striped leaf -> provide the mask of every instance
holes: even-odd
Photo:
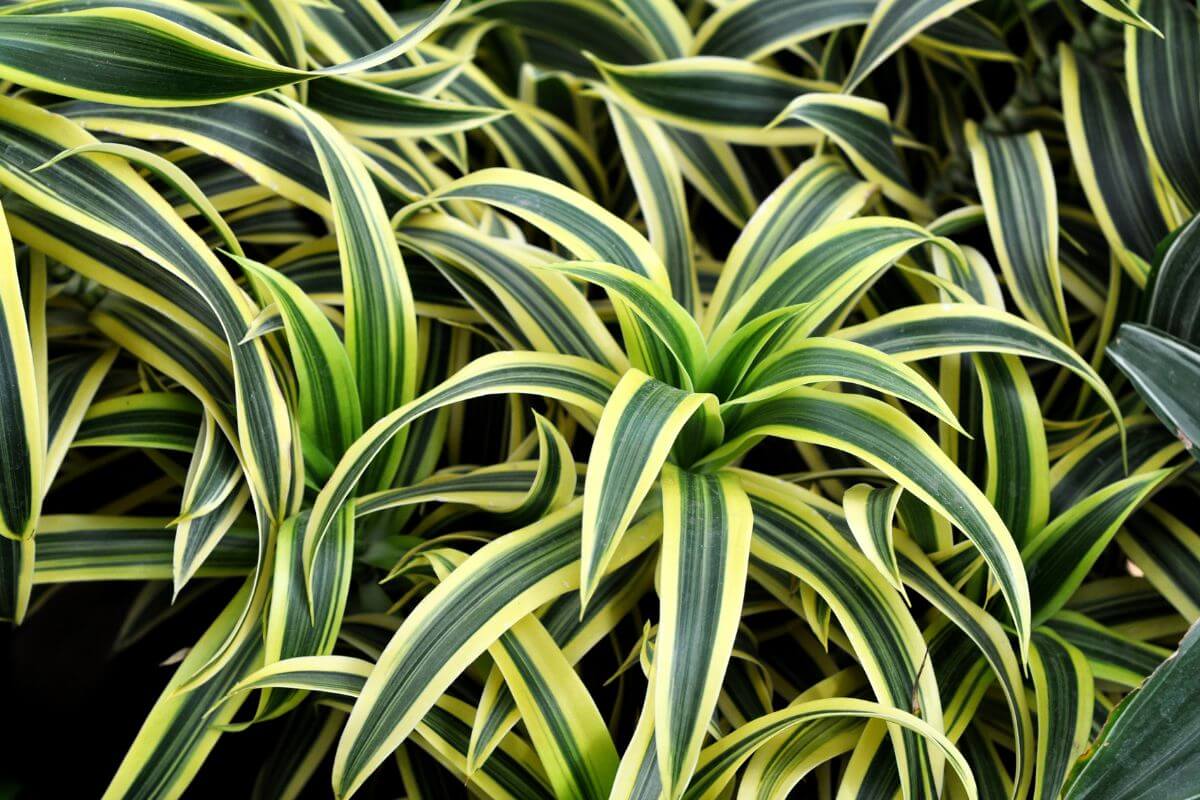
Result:
[[[398,232],[402,243],[432,258],[442,271],[458,268],[484,284],[495,296],[525,339],[529,349],[581,356],[616,369],[625,367],[629,361],[584,295],[566,278],[548,271],[528,268],[546,264],[553,256],[537,257],[526,248],[491,237],[448,215],[429,213],[407,219]],[[472,303],[494,326],[501,327],[500,317],[482,298],[472,297]],[[463,278],[457,276],[459,291],[465,292]]]
[[[47,365],[47,446],[45,470],[47,484],[51,483],[57,474],[80,425],[103,381],[118,355],[116,347],[52,359]]]
[[[933,216],[925,201],[915,194],[899,155],[892,143],[893,131],[887,107],[882,103],[849,95],[820,93],[810,93],[796,98],[771,122],[772,126],[785,122],[814,127],[831,138],[865,179],[880,186],[883,194],[919,219]]]
[[[0,164],[0,182],[56,216],[88,228],[115,243],[131,247],[199,292],[219,320],[224,336],[234,354],[238,428],[242,432],[244,468],[257,500],[268,515],[281,516],[292,500],[297,473],[293,468],[294,452],[285,404],[261,343],[239,344],[247,324],[252,318],[252,305],[210,251],[157,194],[125,164],[102,164],[93,159],[68,159],[32,174],[26,171],[67,149],[94,141],[73,123],[18,100],[0,102],[0,135],[9,145],[6,158]]]
[[[545,602],[579,585],[578,535],[583,505],[578,501],[530,526],[505,536],[479,550],[433,590],[405,620],[381,656],[353,710],[338,745],[334,767],[334,794],[344,797],[352,793],[406,736],[458,674],[516,621]],[[613,560],[615,566],[627,561],[653,543],[658,519],[652,515],[630,529]]]
[[[214,507],[202,513],[192,515],[177,521],[172,556],[172,578],[174,595],[177,597],[185,584],[194,577],[222,542],[225,536],[240,519],[249,498],[248,490],[244,487],[231,492]]]
[[[696,475],[668,465],[662,474],[663,532],[659,589],[661,613],[655,651],[656,679],[654,693],[657,762],[666,796],[674,798],[683,794],[699,757],[707,725],[715,707],[736,634],[744,589],[753,517],[749,502],[735,475]]]
[[[1117,335],[1107,349],[1107,354],[1129,379],[1145,402],[1159,419],[1183,444],[1189,453],[1195,454],[1195,443],[1200,440],[1200,429],[1188,398],[1196,381],[1200,376],[1200,351],[1185,342],[1142,325],[1127,323],[1122,325]]]
[[[328,213],[329,201],[320,169],[305,131],[296,117],[282,104],[260,97],[252,97],[204,107],[141,108],[85,102],[67,103],[61,109],[62,113],[91,131],[180,142],[235,166],[255,182],[304,207],[322,213]],[[255,133],[270,130],[269,136]]]
[[[747,372],[752,368],[759,357],[777,337],[786,336],[792,324],[803,320],[809,304],[803,303],[768,312],[741,327],[712,354],[699,382],[699,386],[729,401],[735,400],[736,392]]]
[[[549,780],[558,796],[587,798],[606,796],[617,761],[615,748],[591,697],[556,640],[534,616],[526,616],[511,627],[489,650],[509,690],[506,695],[516,707],[530,732],[533,744],[549,773]],[[443,581],[467,558],[464,554],[443,549],[429,563]],[[472,744],[476,743],[477,727],[472,729]],[[482,702],[477,712],[477,723],[484,710]],[[506,731],[514,721],[500,724]]]
[[[724,408],[766,400],[798,387],[829,382],[845,382],[865,386],[898,397],[919,407],[957,429],[960,425],[941,396],[919,373],[899,361],[872,349],[853,342],[825,337],[814,337],[777,350],[753,369],[739,385],[734,398],[725,404]]]
[[[916,0],[912,3],[901,0],[883,0],[875,7],[845,82],[847,91],[851,90],[893,53],[914,37],[933,24],[973,4],[976,0]]]
[[[756,206],[755,192],[746,169],[738,159],[736,152],[730,144],[676,127],[661,126],[670,142],[686,181],[734,225],[743,225],[752,215]]]
[[[35,549],[33,539],[15,539],[4,537],[0,539],[0,578],[2,578],[4,591],[0,593],[0,619],[17,624],[22,622],[27,612],[32,589],[35,564]]]
[[[602,287],[619,307],[627,307],[669,350],[684,371],[694,381],[698,379],[707,361],[707,350],[700,329],[691,315],[657,284],[633,271],[620,266],[601,262],[563,262],[545,267],[560,273]],[[623,328],[627,349],[636,354],[651,349],[638,345],[636,337],[640,330],[630,324],[624,324]],[[667,370],[645,362],[647,356],[635,360],[634,366],[649,370],[663,378]]]
[[[3,317],[0,345],[0,406],[3,422],[0,426],[0,438],[4,443],[6,470],[0,485],[0,535],[7,538],[27,540],[33,536],[42,501],[47,444],[42,408],[31,340],[13,244],[6,223],[0,219],[0,313]],[[13,606],[23,608],[28,597],[28,583],[19,581],[5,584],[5,593],[13,592],[18,599]]]
[[[1091,671],[1083,654],[1054,633],[1042,629],[1034,634],[1031,658],[1031,672],[1037,700],[1038,740],[1038,768],[1033,797],[1044,800],[1058,797],[1070,765],[1084,748],[1090,734],[1094,688]]]
[[[220,725],[232,718],[241,703],[228,702],[210,716],[208,712],[241,678],[255,669],[261,658],[261,640],[253,636],[241,644],[214,677],[192,692],[178,692],[179,688],[221,648],[237,626],[250,589],[248,584],[229,603],[180,664],[147,717],[104,794],[104,798],[143,797],[180,797],[221,734]]]
[[[794,594],[789,584],[770,580],[768,569],[795,577],[814,587],[828,604],[850,641],[862,643],[856,649],[871,687],[882,704],[899,709],[919,706],[921,715],[935,727],[942,726],[942,709],[933,673],[921,668],[926,648],[919,630],[898,595],[855,547],[804,499],[803,490],[773,478],[741,470],[737,471],[753,504],[754,532],[751,548],[751,576],[783,602]],[[930,754],[921,738],[895,730],[891,738],[896,750],[896,764],[912,797],[931,791],[936,780]]]
[[[696,780],[686,796],[690,798],[716,798],[740,765],[752,756],[756,748],[778,734],[796,726],[832,717],[852,717],[884,720],[918,734],[936,746],[946,757],[965,788],[967,798],[977,798],[975,782],[966,761],[950,741],[927,722],[905,711],[854,698],[831,698],[800,703],[758,718],[729,735],[720,739],[703,752]]]
[[[714,350],[723,345],[740,327],[769,312],[786,306],[809,303],[790,332],[794,338],[811,333],[861,291],[882,271],[918,245],[929,243],[956,250],[948,241],[934,237],[915,224],[898,219],[866,217],[825,226],[802,239],[779,255],[713,326],[709,333],[709,347]]]
[[[373,423],[412,398],[416,394],[417,366],[416,320],[411,291],[400,253],[377,191],[366,170],[347,141],[320,116],[296,104],[289,103],[308,134],[324,174],[333,210],[333,221],[340,251],[345,302],[345,347],[355,378],[364,426]],[[395,472],[403,444],[403,436],[387,452],[369,479],[378,485],[386,483]],[[342,446],[349,443],[344,437],[357,431],[345,430],[337,441]],[[338,448],[327,452],[328,459],[337,459],[342,453]],[[345,413],[339,416],[345,426],[354,424]],[[335,371],[331,379],[337,383],[342,377]],[[353,401],[339,399],[339,407],[345,404]]]
[[[836,335],[874,348],[905,361],[910,361],[957,353],[972,352],[1000,353],[1047,360],[1067,368],[1088,383],[1104,401],[1117,420],[1123,420],[1111,392],[1092,368],[1071,349],[1032,325],[1012,315],[982,306],[961,304],[937,304],[928,306],[915,306],[888,313],[868,322],[839,330]]]
[[[497,147],[510,167],[551,179],[589,196],[595,196],[599,180],[596,175],[598,168],[586,145],[574,131],[548,112],[510,97],[488,78],[484,71],[468,64],[447,89],[448,95],[471,105],[508,109],[517,112],[499,118],[482,130]]]
[[[899,569],[894,551],[892,520],[903,489],[898,485],[881,488],[874,488],[867,484],[857,484],[846,491],[843,500],[847,523],[858,547],[889,582],[898,590],[902,589]]]
[[[250,259],[232,256],[245,273],[266,286],[280,313],[285,327],[299,392],[299,423],[307,469],[319,478],[328,477],[320,471],[320,466],[334,463],[361,434],[363,417],[354,372],[347,352],[332,324],[316,304],[294,283],[282,274]]]
[[[357,697],[374,665],[366,660],[346,656],[324,655],[289,658],[275,661],[256,669],[235,684],[223,698],[226,702],[244,692],[274,688],[282,688],[321,692],[352,697]]]
[[[664,384],[641,372],[630,370],[615,387],[596,428],[595,441],[589,458],[583,498],[582,563],[581,598],[585,605],[604,573],[643,500],[649,493],[677,438],[697,412],[702,422],[716,416],[716,398],[710,395],[693,394]]]
[[[669,275],[654,249],[636,230],[591,200],[547,179],[510,169],[495,168],[476,171],[443,187],[422,201],[420,205],[447,200],[459,199],[479,201],[513,214],[541,230],[568,249],[579,259],[604,261],[617,264],[653,281],[665,289],[670,289]],[[415,209],[411,206],[406,215]]]
[[[873,0],[832,0],[803,4],[790,3],[785,0],[737,0],[720,6],[697,30],[695,46],[698,52],[707,55],[739,58],[752,61],[781,49],[808,41],[826,33],[845,27],[864,24],[870,19],[874,6]]]
[[[178,522],[205,515],[216,508],[232,493],[240,481],[241,475],[236,452],[210,414],[205,413],[202,417],[200,428],[195,441],[184,487]]]
[[[936,23],[927,29],[914,41],[914,45],[977,60],[1014,62],[1016,57],[1006,44],[1003,30],[988,18],[969,9],[964,9]]]
[[[668,0],[614,0],[614,4],[623,11],[643,33],[648,41],[652,43],[663,57],[672,58],[684,55],[691,49],[693,35],[687,20],[681,10]]]
[[[617,766],[617,753],[604,722],[589,692],[551,636],[535,618],[527,616],[501,637],[499,646],[492,649],[493,656],[510,690],[556,795],[560,797],[606,798]]]
[[[1195,65],[1200,64],[1200,47],[1195,34],[1197,23],[1195,10],[1180,0],[1140,0],[1136,6],[1137,13],[1148,25],[1141,27],[1125,27],[1125,75],[1134,116],[1143,146],[1156,175],[1168,184],[1185,207],[1193,211],[1200,210],[1200,181],[1195,176],[1200,152],[1196,143],[1184,134],[1200,116]],[[1156,79],[1163,74],[1179,75],[1176,80],[1164,81]]]
[[[1022,552],[1033,601],[1035,623],[1043,622],[1062,607],[1127,518],[1174,470],[1166,469],[1135,475],[1112,484],[1086,498],[1055,519],[1026,545]]]
[[[706,330],[719,320],[726,308],[738,299],[779,255],[825,223],[841,221],[852,216],[864,206],[874,189],[868,184],[858,181],[832,157],[819,157],[805,161],[762,202],[733,245],[722,269],[706,315]]]
[[[270,601],[265,616],[264,662],[268,665],[285,659],[328,655],[334,648],[349,593],[355,535],[353,509],[347,505],[335,520],[330,531],[312,557],[311,563],[305,563],[302,551],[306,517],[303,513],[281,525],[277,540]],[[299,703],[303,695],[285,693],[281,695],[264,693],[255,716],[256,720],[278,716]]]
[[[897,543],[896,557],[903,581],[936,607],[961,631],[969,638],[987,662],[1004,695],[1011,716],[1016,760],[1012,796],[1022,796],[1027,792],[1034,775],[1035,732],[1022,679],[1022,671],[1007,634],[993,616],[950,585],[930,559],[924,555],[911,539],[901,538]]]
[[[611,800],[648,800],[662,797],[662,785],[657,759],[657,746],[655,733],[656,681],[653,665],[648,676],[645,700],[638,718],[636,727],[621,759],[610,796]]]
[[[1149,31],[1156,34],[1160,32],[1137,12],[1137,3],[1132,5],[1122,0],[1081,0],[1087,5],[1108,18],[1129,26]]]
[[[1132,277],[1143,285],[1156,247],[1166,234],[1168,226],[1155,193],[1153,177],[1138,136],[1138,128],[1128,99],[1116,77],[1086,58],[1079,58],[1066,46],[1060,48],[1063,107],[1072,157],[1089,203],[1105,236]]]
[[[374,665],[362,659],[342,656],[313,656],[288,659],[258,669],[234,686],[226,697],[233,698],[250,690],[271,688],[321,692],[357,698]],[[553,796],[536,771],[526,745],[510,739],[504,743],[494,762],[484,766],[483,771],[470,775],[471,783],[492,797],[519,799],[524,797],[548,798]],[[466,771],[461,767],[466,733],[471,710],[467,703],[444,695],[415,729],[421,745],[443,759],[449,760],[465,779]]]
[[[608,102],[607,107],[619,140],[626,165],[638,196],[638,202],[648,230],[648,238],[668,270],[672,296],[685,309],[690,311],[696,307],[698,289],[695,271],[694,248],[680,168],[670,150],[670,144],[662,130],[652,122],[629,113],[617,102]],[[674,10],[674,6],[662,0],[636,0],[651,14],[659,8]]]
[[[968,125],[965,132],[992,242],[1003,274],[1017,304],[1026,318],[1068,343],[1072,340],[1062,293],[1058,250],[1058,203],[1052,168],[1044,140],[1037,132],[1018,136],[999,136],[980,129],[972,123]]]
[[[378,421],[357,440],[338,463],[329,480],[316,496],[305,532],[305,549],[314,552],[342,504],[346,502],[373,460],[396,434],[424,415],[448,405],[475,397],[517,392],[535,394],[559,400],[577,408],[589,419],[598,418],[617,378],[607,370],[581,358],[537,354],[495,353],[476,360],[446,381]]]
[[[1160,662],[1170,655],[1170,651],[1123,635],[1092,620],[1081,613],[1065,610],[1057,613],[1046,625],[1085,654],[1097,680],[1110,681],[1129,688],[1136,688],[1150,675]]]
[[[133,164],[147,169],[195,208],[214,229],[226,247],[236,254],[242,254],[241,247],[231,229],[204,192],[186,172],[177,165],[155,154],[128,145],[101,142],[76,146],[59,154],[34,170],[35,171],[52,166],[62,159],[88,153],[101,153],[120,157]]]
[[[781,71],[739,60],[712,56],[698,56],[635,66],[627,66],[593,61],[618,101],[637,113],[649,116],[665,124],[724,141],[758,145],[794,145],[814,143],[816,138],[810,130],[784,128],[763,130],[797,94],[834,87],[819,82],[795,78]]]
[[[637,560],[605,577],[587,607],[581,609],[577,595],[568,594],[557,598],[539,619],[570,662],[578,662],[631,608],[642,595],[650,578],[652,559],[643,558],[639,564]],[[485,685],[472,730],[467,760],[469,772],[485,761],[519,720],[516,704],[498,669],[494,669]]]
[[[166,18],[137,8],[100,7],[62,13],[6,14],[0,18],[0,38],[7,56],[0,60],[0,75],[39,90],[82,99],[142,106],[178,106],[211,103],[266,91],[321,75],[360,71],[396,58],[418,43],[458,2],[447,0],[422,24],[390,44],[360,58],[312,71],[281,66],[206,36]],[[103,70],[95,69],[97,59],[109,65]]]
[[[1200,554],[1200,539],[1194,531],[1176,517],[1160,507],[1151,504],[1146,514],[1135,515],[1130,521],[1128,530],[1121,531],[1116,535],[1119,546],[1144,573],[1149,583],[1161,594],[1162,598],[1188,619],[1197,619],[1196,609],[1200,608],[1200,588],[1193,579],[1195,565]]]
[[[111,580],[168,580],[172,576],[175,532],[170,529],[170,520],[162,518],[101,515],[49,515],[42,520],[39,530],[42,539],[36,548],[35,583],[58,583]],[[230,530],[218,543],[197,571],[200,576],[235,576],[248,574],[255,566],[257,541],[248,528]]]
[[[985,497],[910,419],[878,400],[797,388],[788,397],[764,402],[752,408],[728,434],[726,443],[702,462],[720,464],[769,435],[841,449],[875,466],[960,528],[973,541],[993,571],[1011,611],[1024,652],[1030,629],[1030,594],[1017,549],[1009,531]]]
[[[1131,793],[1151,791],[1162,793],[1164,797],[1183,798],[1195,792],[1197,787],[1196,749],[1190,740],[1181,741],[1173,736],[1163,736],[1164,709],[1182,707],[1196,691],[1196,629],[1192,628],[1184,638],[1175,654],[1162,663],[1146,683],[1116,708],[1090,749],[1086,751],[1069,776],[1064,795],[1070,799],[1121,797]],[[1169,784],[1163,784],[1164,769],[1172,778]],[[1121,764],[1114,763],[1119,755]]]
[[[429,98],[393,87],[347,77],[329,77],[307,83],[306,105],[335,124],[343,133],[370,138],[384,138],[429,136],[473,129],[492,122],[505,114],[505,110]]]
[[[1195,272],[1200,266],[1195,247],[1200,235],[1200,216],[1196,216],[1174,234],[1152,274],[1145,320],[1148,326],[1189,343],[1200,341],[1200,329],[1192,301]]]
[[[200,403],[188,394],[171,392],[153,392],[114,398],[94,403],[85,415],[71,444],[72,447],[135,447],[192,452],[203,417]]]

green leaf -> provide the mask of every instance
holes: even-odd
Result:
[[[764,129],[796,95],[811,91],[834,88],[828,84],[796,78],[782,71],[740,60],[711,56],[697,56],[634,66],[612,64],[593,59],[594,64],[617,99],[631,110],[684,130],[725,141],[759,145],[787,145],[812,144],[816,138],[812,131],[789,128]]]
[[[14,250],[7,223],[0,219],[0,314],[3,318],[0,332],[0,431],[4,444],[5,477],[0,483],[0,536],[12,539],[28,539],[33,536],[42,500],[46,450],[46,429],[43,422],[33,352]],[[28,584],[13,583],[5,586],[25,595],[14,605],[22,609],[28,597]]]
[[[1196,443],[1200,441],[1200,423],[1189,400],[1200,385],[1200,351],[1181,340],[1142,325],[1125,322],[1107,349],[1107,354],[1128,378],[1152,411],[1193,456],[1197,455]]]
[[[753,60],[790,46],[810,40],[825,33],[845,27],[864,24],[868,21],[875,6],[874,0],[844,0],[799,4],[785,0],[737,0],[719,7],[697,30],[696,47],[700,54]]]
[[[1193,626],[1172,657],[1163,662],[1140,688],[1128,696],[1112,714],[1098,737],[1074,768],[1068,780],[1065,795],[1070,800],[1077,800],[1124,797],[1133,793],[1153,791],[1165,798],[1183,798],[1193,796],[1200,788],[1199,751],[1191,738],[1163,737],[1162,719],[1167,710],[1181,708],[1194,701],[1198,686],[1195,676],[1198,668],[1197,629]],[[1163,774],[1171,774],[1172,780],[1165,785],[1162,781]]]
[[[310,459],[309,468],[313,472],[313,464],[338,460],[362,432],[362,413],[353,369],[346,351],[333,326],[320,309],[298,286],[282,274],[251,259],[233,256],[234,260],[248,274],[266,286],[280,311],[285,326],[299,391],[299,423],[306,451],[314,447],[317,452],[305,456]]]
[[[1151,274],[1145,321],[1149,327],[1192,344],[1200,343],[1200,322],[1197,318],[1195,300],[1196,273],[1200,266],[1200,258],[1197,254],[1197,245],[1200,240],[1200,214],[1173,234],[1158,264]]]
[[[376,188],[349,143],[318,114],[289,102],[308,134],[324,175],[333,209],[333,218],[341,259],[345,304],[345,348],[353,372],[364,426],[372,424],[416,395],[417,371],[416,319],[411,290],[400,252]],[[401,437],[385,455],[368,480],[381,487],[394,476],[404,443]],[[350,428],[334,441],[340,446],[324,452],[327,457],[335,461],[357,433],[351,411],[343,411],[325,424],[337,419]],[[327,330],[323,335],[322,353],[334,349]],[[344,396],[337,399],[339,408],[353,408],[354,402]],[[330,380],[335,386],[346,378],[334,368]],[[324,436],[317,442],[333,444]]]

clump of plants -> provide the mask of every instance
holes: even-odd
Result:
[[[1193,466],[1200,381],[1200,21],[1186,0],[829,0],[447,0],[437,7],[362,0],[21,0],[0,8],[0,453],[0,616],[31,627],[52,588],[84,581],[146,581],[124,625],[132,631],[193,623],[173,609],[219,597],[113,775],[106,797],[176,798],[202,769],[221,769],[217,739],[269,729],[254,797],[375,796],[516,798],[1185,798],[1200,792],[1195,706],[1200,668],[1186,628],[1200,615],[1200,537]]]

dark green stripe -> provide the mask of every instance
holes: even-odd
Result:
[[[830,104],[812,103],[801,107],[792,112],[792,117],[843,139],[848,147],[858,153],[888,180],[910,191],[911,186],[892,141],[892,128],[888,122],[848,108]]]

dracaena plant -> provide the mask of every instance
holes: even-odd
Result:
[[[0,446],[0,616],[33,627],[54,583],[144,580],[114,649],[179,630],[178,606],[218,600],[109,781],[106,797],[175,798],[248,727],[273,730],[259,776],[225,776],[237,795],[535,798],[1056,798],[1188,797],[1199,791],[1194,721],[1177,711],[1195,700],[1194,635],[1160,668],[1200,612],[1200,552],[1190,454],[1200,437],[1196,258],[1200,232],[1200,26],[1190,2],[967,0],[485,0],[413,7],[362,0],[204,4],[172,0],[22,0],[0,6]]]

